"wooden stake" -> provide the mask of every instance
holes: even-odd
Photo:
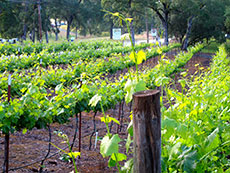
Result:
[[[5,149],[4,147],[5,153],[5,158],[4,162],[3,171],[4,173],[8,173],[9,171],[9,134],[5,134],[5,144],[4,145]]]
[[[81,111],[79,114],[79,152],[81,152]],[[80,155],[79,158],[80,160]]]
[[[133,95],[134,101],[133,119],[134,137],[134,173],[161,173],[161,124],[160,101],[160,91],[156,90],[148,90],[146,91],[138,92]]]
[[[8,134],[5,134],[5,149],[4,147],[5,151],[5,158],[3,168],[3,172],[8,173],[9,171],[9,144],[10,136],[8,131]],[[8,101],[10,104],[11,92],[11,74],[9,74],[8,81]]]
[[[121,110],[121,101],[119,104],[119,111],[118,116],[118,120],[120,123]],[[120,128],[119,124],[117,124],[117,133],[119,133],[119,128]]]

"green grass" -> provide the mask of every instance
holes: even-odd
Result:
[[[222,43],[219,43],[214,40],[210,42],[210,44],[203,49],[202,50],[201,52],[204,53],[216,53],[218,50],[218,48]],[[223,43],[224,45],[227,53],[230,55],[230,39],[229,39],[224,43]]]
[[[77,35],[79,36],[77,40],[76,38],[74,41],[75,42],[83,41],[96,40],[109,40],[109,37],[101,37],[94,35],[91,36],[87,35],[88,36]],[[66,36],[65,34],[59,34],[58,37],[59,37],[58,41],[54,40],[56,39],[56,37],[54,33],[49,33],[48,35],[49,39],[49,43],[60,43],[64,41],[67,41]],[[46,34],[43,34],[42,41],[44,43],[46,42],[45,35]],[[75,35],[70,33],[70,34],[69,38],[73,37],[75,38]],[[38,41],[36,38],[35,40],[36,44]],[[29,37],[27,37],[27,40],[29,40]]]
[[[218,48],[220,45],[221,44],[215,41],[211,41],[210,44],[203,49],[202,50],[201,52],[204,53],[216,53],[218,50]]]
[[[229,56],[230,54],[230,39],[228,39],[224,45],[226,50]]]

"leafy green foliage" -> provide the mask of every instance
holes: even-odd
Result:
[[[57,131],[59,132],[55,131],[54,133],[55,133],[65,141],[62,142],[67,143],[69,150],[69,152],[67,152],[60,148],[55,145],[56,144],[51,143],[51,145],[52,145],[56,148],[61,151],[67,156],[68,156],[72,159],[75,170],[76,173],[78,172],[77,169],[76,162],[75,164],[75,159],[79,156],[80,156],[81,153],[79,152],[72,152],[71,146],[69,140],[68,136],[67,135],[62,133],[63,132]]]
[[[200,172],[206,171],[210,172],[214,171],[218,171],[222,172],[228,168],[229,161],[228,157],[230,141],[229,134],[229,125],[228,121],[229,117],[229,73],[229,65],[230,61],[223,47],[220,47],[220,50],[214,58],[211,67],[211,71],[205,73],[201,76],[193,76],[191,81],[185,80],[181,80],[181,85],[184,89],[186,83],[189,89],[186,94],[170,89],[170,92],[166,92],[170,95],[166,98],[173,98],[175,104],[170,106],[167,110],[163,109],[164,118],[162,121],[162,146],[162,158],[165,166],[171,171]]]
[[[134,63],[139,65],[140,64],[145,60],[146,60],[146,56],[145,51],[144,53],[141,49],[136,55],[136,58],[135,55],[132,51],[131,54],[129,56],[130,58]]]
[[[146,90],[146,85],[144,81],[142,80],[141,80],[137,82],[137,80],[136,79],[132,80],[129,79],[125,85],[124,90],[124,91],[128,92],[127,93],[125,97],[126,104],[127,103],[129,103],[132,99],[133,94],[136,92]]]
[[[92,98],[89,102],[89,106],[90,105],[93,107],[95,107],[100,100],[101,102],[101,97],[103,96],[100,96],[97,94],[93,97]]]
[[[121,140],[117,134],[116,134],[110,138],[108,135],[104,136],[104,137],[101,142],[100,149],[100,153],[101,153],[103,157],[110,156],[114,153],[118,153],[118,144]]]
[[[68,85],[74,74],[71,70],[71,67],[67,67],[66,74],[65,72],[55,68],[51,68],[46,71],[45,69],[38,70],[37,72],[31,72],[26,79],[23,79],[25,73],[16,70],[12,75],[16,82],[13,79],[12,88],[16,88],[19,93],[18,95],[23,97],[15,97],[10,103],[4,102],[0,102],[0,128],[3,133],[7,133],[27,129],[29,130],[35,127],[40,128],[45,128],[47,124],[54,123],[52,122],[64,123],[68,121],[68,118],[82,111],[102,111],[104,115],[102,121],[106,123],[108,133],[102,143],[102,152],[106,157],[110,157],[110,166],[115,164],[121,172],[123,170],[132,171],[132,168],[128,167],[133,165],[133,160],[128,160],[122,168],[119,164],[120,161],[124,159],[126,160],[124,155],[119,152],[119,144],[120,140],[119,136],[110,134],[108,124],[113,121],[118,123],[116,119],[111,117],[105,116],[104,110],[111,108],[119,102],[125,97],[125,93],[124,89],[131,73],[131,77],[134,81],[134,85],[128,86],[129,90],[138,91],[148,88],[155,88],[155,79],[159,76],[168,76],[176,71],[188,61],[196,51],[202,48],[202,45],[198,45],[187,53],[180,54],[175,59],[175,61],[170,62],[165,58],[156,68],[147,70],[143,73],[138,73],[139,81],[136,73],[131,72],[120,76],[119,80],[112,82],[110,82],[106,79],[102,81],[98,75],[91,79],[92,74],[89,70],[87,73],[80,70],[79,69],[80,77],[76,77],[76,83],[73,82],[71,88]],[[129,146],[131,146],[133,134],[132,124],[131,122],[127,130],[129,134],[126,145],[127,154],[133,153]],[[145,51],[146,57],[147,58],[158,55],[156,48],[152,48],[151,51]],[[162,53],[168,51],[175,46],[170,47],[162,47]],[[189,126],[185,124],[179,125],[181,132]],[[5,72],[2,76],[3,85],[8,79],[4,77],[9,73]],[[134,64],[128,55],[126,65]],[[4,100],[7,93],[3,90],[3,95],[2,100]],[[77,80],[81,79],[81,87],[79,87]],[[183,158],[191,158],[185,154],[180,157]],[[24,85],[19,85],[20,81]],[[74,153],[70,155],[74,158]],[[173,159],[175,154],[171,154]],[[87,62],[91,62],[88,58]],[[197,157],[197,153],[193,155]],[[50,89],[53,88],[50,93]],[[91,105],[89,103],[91,99]],[[15,87],[17,84],[18,88]]]
[[[120,124],[119,121],[112,117],[106,116],[107,117],[102,117],[101,120],[101,122],[108,123],[110,123],[112,121],[118,124]]]

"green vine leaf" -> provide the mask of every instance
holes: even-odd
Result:
[[[181,79],[177,81],[181,84],[181,85],[183,89],[186,85],[186,80],[185,79]]]
[[[141,80],[136,84],[135,91],[136,92],[143,91],[147,89],[146,87],[146,83],[142,80]]]
[[[146,55],[144,51],[142,50],[140,50],[136,55],[136,53],[132,51],[129,56],[131,60],[135,63],[139,65],[140,64],[144,61],[142,60],[146,60]]]
[[[181,142],[177,142],[171,149],[169,152],[169,160],[171,160],[172,159],[174,155],[176,155],[180,154],[180,148],[182,144]]]
[[[126,162],[125,163],[121,170],[122,170],[122,172],[128,173],[132,173],[133,171],[133,167],[134,161],[133,163],[133,158],[131,159]]]
[[[138,65],[142,63],[144,59],[145,61],[146,59],[146,55],[144,51],[142,50],[140,50],[137,54],[137,62],[136,62]]]
[[[128,79],[128,80],[125,85],[124,90],[125,91],[127,92],[125,98],[126,103],[129,103],[132,99],[134,93],[137,92],[142,91],[147,89],[146,84],[143,80],[141,80],[138,82],[135,80]]]
[[[126,152],[127,154],[130,148],[130,144],[132,143],[131,135],[129,133],[127,139],[125,146],[126,146]]]
[[[158,87],[162,85],[168,84],[170,80],[169,78],[164,76],[162,76],[158,77],[155,81],[156,86],[158,86]]]
[[[27,130],[25,127],[22,132],[24,134],[26,134]]]
[[[101,118],[101,122],[108,123],[110,123],[112,121],[120,125],[120,122],[116,119],[112,117],[109,117],[107,114],[107,117],[103,117]]]
[[[114,12],[116,13],[111,13],[112,15],[118,17],[119,16],[119,12]]]
[[[117,135],[119,134],[116,134],[111,137],[113,138],[109,138],[109,136],[108,135],[104,136],[104,137],[101,142],[100,149],[100,153],[101,153],[103,157],[110,156],[114,153],[118,153],[119,144],[118,146],[118,144],[121,140],[119,136]]]
[[[131,60],[135,63],[136,62],[135,57],[135,52],[132,51],[129,56],[130,60]]]
[[[121,153],[114,153],[111,155],[111,159],[112,159],[118,162],[121,161],[128,159],[127,158],[127,156],[125,154]]]
[[[81,155],[80,152],[70,152],[67,154],[71,157],[77,158],[77,157]]]
[[[219,128],[216,128],[207,138],[205,142],[205,151],[208,152],[217,147],[218,147],[220,142],[218,132],[219,132]]]
[[[114,160],[110,157],[109,161],[108,162],[108,166],[111,167],[115,167],[116,165],[116,161]]]
[[[126,103],[129,103],[132,99],[132,95],[134,94],[135,90],[135,85],[134,81],[133,81],[130,79],[129,78],[125,85],[124,90],[125,91],[127,92],[125,98]]]
[[[133,18],[126,18],[127,22],[128,20],[130,24],[133,20]]]
[[[95,107],[99,101],[101,101],[102,96],[100,96],[97,94],[95,95],[90,99],[89,104],[90,106]]]

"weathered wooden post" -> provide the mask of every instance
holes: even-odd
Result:
[[[8,173],[9,171],[9,148],[10,142],[9,144],[10,138],[10,132],[9,132],[5,134],[5,138],[4,149],[4,158],[3,169],[3,173]],[[12,81],[11,77],[11,73],[10,72],[8,79],[8,102],[10,105],[11,93],[11,81]]]
[[[134,101],[133,119],[134,137],[134,173],[161,173],[161,123],[160,100],[160,91],[156,90],[147,90],[145,91],[138,92],[133,95]]]
[[[81,152],[81,132],[82,120],[81,111],[79,114],[79,152]],[[80,155],[79,158],[80,160]]]

